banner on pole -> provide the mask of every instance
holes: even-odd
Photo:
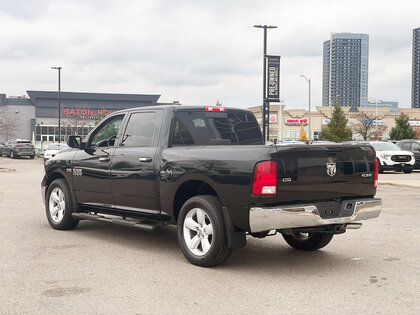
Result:
[[[266,99],[269,101],[279,102],[280,100],[279,78],[280,70],[280,56],[274,56],[268,55],[266,56],[267,60],[267,90]]]

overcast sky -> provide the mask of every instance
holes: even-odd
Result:
[[[160,102],[178,100],[184,104],[214,105],[218,99],[226,106],[245,107],[260,105],[262,97],[262,30],[252,28],[253,24],[270,24],[279,26],[268,33],[268,54],[281,55],[281,97],[288,108],[302,108],[307,106],[307,82],[298,76],[303,73],[312,79],[312,105],[321,105],[322,89],[322,42],[329,39],[331,32],[367,33],[370,37],[369,74],[369,97],[399,101],[401,107],[410,107],[412,29],[420,26],[420,1],[357,1],[301,1],[247,1],[210,0],[206,1],[170,0],[137,1],[87,0],[80,1],[0,0],[0,92],[9,96],[26,94],[26,90],[55,90],[57,86],[57,74],[50,66],[62,66],[62,90],[68,91],[151,94],[161,94]]]

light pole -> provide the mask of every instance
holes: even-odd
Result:
[[[267,98],[266,93],[267,89],[266,88],[266,66],[267,44],[267,29],[272,29],[277,28],[277,26],[265,25],[254,25],[253,27],[257,28],[261,28],[264,29],[263,51],[263,135],[264,141],[269,140],[269,123],[268,119],[269,113],[269,102],[265,99]],[[267,131],[267,135],[266,137],[266,133]]]
[[[312,136],[311,127],[311,79],[308,79],[305,75],[301,74],[300,77],[306,78],[305,79],[308,83],[308,87],[309,87],[308,91],[308,95],[309,111],[309,136],[308,140],[311,140]]]
[[[373,101],[375,102],[375,127],[376,137],[378,137],[379,139],[378,132],[377,122],[378,118],[378,99],[372,100],[373,99],[370,99],[371,103]]]
[[[51,67],[51,69],[58,70],[58,120],[59,138],[58,142],[60,145],[61,139],[61,71],[62,67],[58,66],[60,67]]]

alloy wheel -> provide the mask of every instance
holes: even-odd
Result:
[[[208,253],[212,245],[213,237],[213,226],[212,222],[210,218],[204,210],[199,208],[192,208],[187,214],[184,220],[183,227],[183,232],[184,240],[188,248],[194,255],[199,256],[203,256]]]
[[[65,199],[63,191],[59,188],[57,187],[52,190],[52,191],[50,195],[49,202],[49,209],[51,218],[54,222],[59,223],[63,218],[65,210]]]

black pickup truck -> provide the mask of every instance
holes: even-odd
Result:
[[[179,245],[184,255],[191,263],[202,266],[212,266],[220,264],[228,258],[232,250],[246,245],[246,235],[260,238],[280,232],[288,244],[298,250],[316,250],[328,244],[334,235],[362,226],[358,221],[377,217],[381,210],[381,199],[375,198],[378,172],[374,149],[369,145],[334,144],[318,145],[265,145],[256,119],[250,111],[206,106],[155,106],[120,111],[109,115],[83,139],[77,136],[68,137],[69,147],[45,163],[45,174],[41,186],[48,221],[54,229],[65,230],[74,228],[83,219],[97,220],[152,231],[165,224],[176,224]]]

